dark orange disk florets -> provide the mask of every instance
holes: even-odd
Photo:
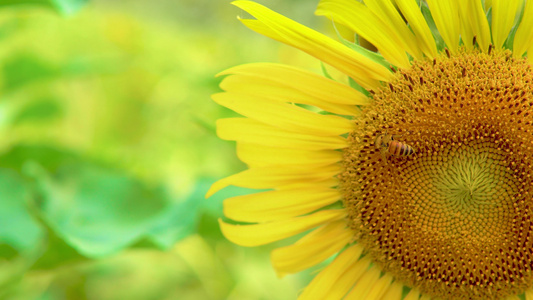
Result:
[[[533,122],[533,73],[526,59],[513,59],[509,52],[491,53],[469,52],[463,51],[454,56],[442,56],[433,61],[415,62],[411,69],[398,71],[390,85],[375,93],[374,102],[357,124],[357,128],[350,136],[350,146],[344,152],[344,171],[340,176],[345,196],[344,202],[349,213],[351,225],[359,241],[378,264],[409,286],[418,288],[424,293],[438,299],[498,299],[510,295],[522,293],[533,284]],[[412,147],[417,152],[410,156],[390,156],[384,159],[374,144],[376,137],[385,133],[401,135],[398,141]]]

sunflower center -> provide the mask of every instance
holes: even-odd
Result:
[[[508,205],[512,196],[508,193],[515,190],[512,176],[500,163],[501,154],[491,153],[483,144],[471,143],[470,147],[452,147],[447,161],[440,163],[441,168],[427,168],[436,163],[423,158],[412,165],[407,172],[418,170],[426,180],[419,180],[417,176],[407,177],[404,182],[406,186],[418,188],[418,192],[413,194],[414,199],[418,205],[412,207],[413,224],[421,231],[447,240],[451,243],[457,242],[464,243],[487,243],[498,239],[505,234],[512,219],[508,217],[512,215],[512,208]],[[429,202],[423,199],[433,199]]]
[[[374,94],[374,103],[357,123],[355,131],[350,134],[350,145],[344,152],[344,171],[340,177],[344,193],[344,203],[348,211],[352,228],[359,242],[363,244],[375,261],[401,281],[433,297],[448,299],[498,299],[523,292],[533,284],[533,186],[531,178],[533,172],[533,117],[530,113],[533,102],[533,74],[526,59],[512,59],[509,52],[487,53],[461,51],[452,57],[444,55],[432,61],[415,62],[410,70],[399,70],[388,86]],[[414,149],[414,155],[404,149]]]

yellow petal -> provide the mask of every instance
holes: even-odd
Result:
[[[377,47],[385,59],[395,65],[404,68],[410,67],[410,63],[405,52],[406,49],[402,47],[404,44],[398,35],[393,31],[366,6],[356,1],[346,0],[321,0],[315,13],[316,15],[325,16],[337,23],[343,24]]]
[[[410,25],[410,26],[413,31],[419,42],[419,46],[425,54],[427,56],[430,58],[436,57],[438,53],[436,45],[435,40],[427,23],[420,9],[416,3],[416,1],[410,0],[395,0],[398,6]]]
[[[340,200],[341,196],[338,190],[319,185],[313,186],[308,186],[301,188],[287,190],[270,191],[234,197],[224,200],[224,215],[229,218],[237,221],[250,222],[262,222],[285,219],[309,213],[336,202]]]
[[[468,16],[468,0],[454,0],[457,5],[459,14],[459,21],[461,29],[461,39],[466,49],[471,50],[478,46],[474,44],[474,33],[469,23],[466,23],[465,18],[469,17]],[[476,42],[481,45],[480,41],[477,41],[478,37],[476,35]]]
[[[367,89],[378,89],[380,86],[379,81],[387,81],[391,79],[392,75],[388,69],[379,64],[334,40],[272,11],[252,1],[235,1],[233,4],[253,15],[257,20],[240,20],[247,26],[253,30],[264,35],[299,49],[336,68],[345,74],[351,77],[362,86]]]
[[[373,13],[381,19],[385,24],[389,24],[389,29],[401,38],[403,44],[402,48],[406,49],[415,59],[423,59],[422,53],[417,44],[417,41],[414,35],[405,22],[395,6],[390,0],[364,0],[365,4],[371,9]]]
[[[330,100],[336,100],[337,95],[334,90],[329,90],[325,86],[321,93],[313,94],[301,91],[289,86],[284,86],[275,82],[264,79],[258,76],[238,75],[226,77],[219,86],[226,91],[255,96],[261,93],[262,98],[271,101],[286,103],[294,103],[311,105],[325,111],[341,115],[352,116],[359,116],[361,113],[361,109],[354,105],[368,105],[371,100],[363,95],[365,101],[356,101],[362,104],[341,104],[335,103]],[[349,89],[355,91],[354,89],[347,87]],[[349,99],[353,101],[356,98]],[[329,93],[330,97],[326,97]]]
[[[492,7],[492,2],[494,1],[490,0],[486,0],[482,2],[484,2],[484,10],[487,11]]]
[[[525,291],[525,296],[526,300],[533,300],[533,288],[531,288]]]
[[[212,184],[205,197],[209,197],[218,191],[230,185],[255,189],[268,189],[291,184],[302,183],[311,183],[327,179],[337,175],[342,169],[336,165],[306,165],[305,167],[299,166],[285,166],[281,168],[278,166],[273,166],[252,168],[230,176],[219,180]]]
[[[353,231],[346,227],[346,221],[343,220],[327,224],[307,235],[292,245],[276,249],[272,252],[271,257],[272,263],[278,274],[278,276],[282,277],[289,273],[295,273],[313,266],[321,262],[340,251],[343,247],[347,245],[353,237]]]
[[[476,39],[477,43],[483,51],[487,52],[491,40],[489,24],[482,6],[482,2],[477,0],[457,0],[457,4],[459,7],[461,25],[462,31],[463,41],[468,50],[473,48],[472,43],[474,36]]]
[[[289,101],[298,103],[314,105],[321,107],[316,103],[324,102],[337,104],[354,105],[368,105],[372,102],[368,97],[350,87],[343,84],[308,71],[287,65],[270,63],[254,63],[233,67],[226,70],[217,75],[218,76],[234,74],[239,78],[250,78],[268,87],[277,86],[296,91],[309,97],[316,98],[312,103],[303,102]],[[244,86],[239,86],[239,80],[230,86],[223,81],[221,87],[227,91],[236,91],[249,90]],[[282,100],[287,102],[287,99]],[[229,76],[231,78],[236,76]]]
[[[276,190],[288,190],[302,188],[308,188],[310,184],[311,185],[320,186],[325,187],[338,188],[339,184],[339,181],[337,177],[333,177],[313,182],[309,183],[303,182],[297,182],[277,187]]]
[[[419,300],[420,296],[420,291],[419,293],[418,289],[411,289],[411,290],[406,296],[404,299],[405,300]]]
[[[313,299],[341,299],[349,290],[369,266],[370,262],[368,258],[359,259],[363,250],[361,246],[357,244],[348,248],[341,253],[326,267],[318,274],[304,290],[298,299],[302,300]]]
[[[291,164],[304,165],[310,164],[317,165],[328,165],[338,163],[342,158],[342,152],[337,150],[325,150],[309,151],[296,149],[278,148],[253,144],[239,143],[237,146],[237,155],[240,160],[252,167],[258,167],[272,165],[293,165]]]
[[[440,33],[449,50],[454,54],[458,52],[461,30],[458,8],[454,0],[445,1],[437,0],[428,0],[427,3],[429,7],[436,26]]]
[[[400,283],[396,281],[392,283],[381,299],[382,300],[400,300],[402,299],[403,289],[403,284]]]
[[[421,295],[420,300],[431,300],[431,297],[428,295]]]
[[[369,293],[373,285],[375,285],[379,278],[381,272],[379,268],[373,266],[368,269],[360,279],[354,286],[348,295],[343,299],[350,299],[355,300],[360,299],[364,299],[366,300]]]
[[[220,227],[223,234],[227,239],[236,244],[249,247],[263,245],[287,238],[327,223],[336,221],[345,218],[346,214],[343,208],[338,210],[325,210],[306,216],[273,222],[249,225],[232,225],[219,220]]]
[[[531,44],[528,49],[527,53],[526,58],[530,64],[530,65],[532,64],[533,56],[533,44]]]
[[[331,136],[340,135],[352,131],[354,127],[352,121],[346,119],[335,115],[323,115],[310,111],[298,106],[284,103],[277,101],[271,101],[267,98],[261,96],[264,93],[268,93],[268,89],[264,91],[258,90],[256,95],[250,95],[234,93],[220,93],[212,95],[212,99],[219,104],[233,110],[242,115],[269,125],[289,131],[306,134],[326,136]]]
[[[522,57],[522,56],[533,44],[533,1],[526,1],[524,11],[524,16],[516,32],[513,45],[513,56],[516,58]]]
[[[515,22],[515,18],[523,0],[494,0],[492,4],[492,37],[495,48],[498,49],[502,48],[505,41]]]
[[[521,298],[516,295],[512,295],[507,297],[506,296],[505,300],[521,300],[519,299]]]
[[[387,291],[391,286],[391,281],[392,283],[393,278],[392,276],[388,274],[384,274],[374,285],[370,287],[370,291],[367,296],[365,300],[380,300],[382,297]]]
[[[347,143],[346,139],[340,136],[330,136],[326,137],[314,135],[309,135],[291,132],[287,131],[264,124],[257,121],[245,118],[230,118],[226,119],[221,119],[217,120],[217,134],[222,139],[255,144],[264,145],[272,147],[289,148],[307,150],[339,149],[347,147]]]

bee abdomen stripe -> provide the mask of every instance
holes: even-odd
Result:
[[[407,155],[408,149],[409,148],[405,145],[403,144],[399,147],[401,148],[400,151],[400,156]]]
[[[388,149],[391,154],[397,156],[406,156],[410,155],[414,153],[414,149],[410,146],[396,141],[391,141],[389,144],[389,149]]]
[[[404,144],[402,145],[403,151],[404,152],[400,155],[408,156],[414,153],[414,151],[412,147],[408,145]]]
[[[405,156],[409,155],[412,148],[408,145],[404,144],[402,144],[402,151],[400,155]]]

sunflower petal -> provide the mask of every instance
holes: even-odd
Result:
[[[526,1],[524,11],[524,16],[516,32],[513,44],[513,56],[517,58],[521,57],[533,44],[533,18],[530,16],[533,16],[533,1]]]
[[[239,143],[237,146],[237,155],[241,161],[253,167],[256,167],[272,165],[307,165],[311,164],[316,165],[328,165],[338,163],[342,158],[342,152],[333,150],[308,151],[296,149],[277,148],[253,144]]]
[[[431,297],[428,295],[421,295],[420,300],[431,300]]]
[[[353,79],[366,89],[376,89],[380,87],[379,81],[387,81],[391,79],[392,75],[387,68],[356,52],[336,41],[270,10],[263,6],[251,1],[235,1],[233,4],[253,15],[257,20],[241,20],[244,25],[257,32],[274,39],[299,49],[307,53],[336,68]]]
[[[381,299],[384,300],[400,300],[402,299],[403,289],[404,285],[397,281],[394,281],[390,286],[385,293]]]
[[[335,165],[310,165],[305,167],[289,166],[285,166],[281,168],[278,166],[272,166],[252,168],[219,180],[212,185],[206,195],[206,199],[218,191],[230,185],[255,189],[268,189],[291,184],[315,182],[327,179],[337,175],[339,171],[339,167]],[[313,169],[313,173],[308,171]]]
[[[515,21],[516,15],[521,4],[522,0],[494,0],[492,4],[492,37],[495,48],[500,49],[503,45],[509,34],[513,26]]]
[[[392,276],[388,274],[384,274],[374,285],[369,288],[371,289],[366,298],[366,300],[377,300],[382,299],[383,295],[390,289],[393,278]]]
[[[340,136],[331,136],[325,137],[313,135],[300,134],[283,130],[246,118],[230,118],[226,119],[221,119],[217,121],[217,134],[222,139],[255,144],[271,146],[271,147],[290,148],[308,150],[341,149],[347,146],[347,140]]]
[[[533,300],[533,288],[531,288],[525,291],[525,296],[526,300]]]
[[[454,54],[459,50],[459,45],[461,29],[459,21],[459,14],[457,6],[454,0],[449,1],[429,0],[427,2],[438,30],[447,46],[450,51]]]
[[[251,222],[263,222],[290,218],[312,212],[326,206],[339,201],[341,196],[338,190],[322,186],[308,185],[307,187],[285,190],[280,190],[257,193],[235,197],[227,199],[223,202],[225,216],[236,221]]]
[[[420,296],[420,293],[418,289],[411,289],[409,293],[405,296],[404,300],[419,300]]]
[[[468,50],[473,48],[472,42],[474,37],[482,50],[487,51],[491,42],[490,29],[483,7],[482,2],[477,0],[456,0],[459,7],[460,18],[462,29],[463,42],[466,46]]]
[[[372,287],[378,282],[381,272],[379,268],[375,266],[371,266],[365,273],[361,278],[354,286],[348,295],[343,299],[351,299],[355,300],[362,299],[368,299],[367,297],[370,292]]]
[[[397,35],[380,19],[367,7],[363,4],[356,1],[344,0],[321,0],[315,13],[316,15],[325,16],[337,23],[343,24],[377,47],[385,59],[395,65],[406,69],[410,64],[406,54],[405,49],[401,47],[403,43]]]
[[[334,282],[328,296],[332,299],[340,299],[345,296],[355,283],[357,283],[361,277],[365,276],[368,269],[371,263],[371,259],[368,257],[364,257],[356,263],[350,266],[350,269],[345,272],[336,282]]]
[[[417,5],[415,1],[409,0],[396,0],[396,3],[407,20],[409,24],[415,35],[419,41],[419,46],[425,54],[427,56],[430,58],[435,58],[438,54],[436,45],[435,40],[427,23],[420,9]]]
[[[331,115],[322,115],[305,109],[298,106],[275,101],[270,101],[261,96],[263,92],[268,93],[268,91],[263,91],[259,90],[255,96],[235,93],[220,93],[212,95],[212,99],[219,104],[233,110],[238,113],[249,118],[277,127],[290,131],[311,135],[330,136],[341,135],[351,131],[353,127],[352,121],[346,119],[339,116]]]
[[[310,233],[292,245],[273,250],[271,257],[272,262],[279,276],[282,277],[290,273],[295,273],[313,266],[323,261],[341,250],[344,246],[348,244],[353,237],[353,232],[348,228],[346,228],[346,221],[342,220],[336,222],[330,223]]]
[[[237,78],[249,77],[258,82],[258,84],[264,84],[269,87],[274,86],[284,87],[286,89],[294,90],[317,99],[314,103],[300,102],[296,103],[316,105],[317,101],[321,101],[330,103],[350,105],[369,105],[372,101],[361,93],[346,85],[305,70],[300,69],[295,67],[281,64],[267,63],[253,63],[234,67],[217,74],[217,76],[228,75],[241,75]],[[239,82],[229,86],[223,81],[221,86],[224,90],[231,91],[243,91],[247,86],[238,86]],[[256,90],[251,90],[256,94]]]
[[[417,41],[414,35],[405,22],[395,6],[390,0],[364,0],[365,4],[369,7],[372,12],[386,24],[392,24],[388,28],[401,38],[402,43],[404,44],[403,48],[416,59],[423,59],[422,53],[417,44]]]
[[[224,236],[233,243],[243,246],[252,247],[267,244],[293,236],[305,231],[327,223],[342,219],[347,215],[343,208],[338,210],[324,210],[310,215],[273,222],[249,225],[232,225],[219,220],[219,225]]]
[[[310,184],[313,185],[325,187],[338,188],[339,184],[339,182],[338,178],[334,177],[330,177],[330,178],[309,183],[303,182],[297,182],[277,187],[276,186],[276,190],[286,190],[302,188],[307,188]]]
[[[469,23],[466,23],[465,19],[468,15],[468,0],[454,0],[458,7],[459,17],[459,21],[461,29],[461,39],[466,49],[471,50],[475,48],[474,41],[474,33]],[[481,41],[477,41],[478,37],[476,35],[475,41],[481,45]]]
[[[345,295],[366,269],[371,262],[367,258],[359,259],[364,249],[360,245],[356,244],[346,249],[342,252],[326,267],[318,274],[304,290],[298,299],[302,300],[313,299],[340,299]],[[359,272],[359,276],[351,276],[354,275],[358,275]]]
[[[236,93],[257,96],[259,91],[269,91],[266,93],[262,93],[261,97],[266,100],[274,102],[289,103],[294,103],[310,105],[317,107],[325,111],[341,115],[354,116],[359,116],[361,113],[361,109],[354,105],[369,105],[370,99],[365,96],[364,104],[338,104],[331,101],[333,99],[327,99],[319,94],[312,95],[293,88],[288,86],[283,86],[275,82],[269,81],[260,77],[234,75],[226,77],[219,86],[226,91],[232,93]],[[327,90],[327,88],[322,91],[322,93],[327,92],[332,98],[336,97],[335,89]],[[354,89],[343,86],[354,91]]]

